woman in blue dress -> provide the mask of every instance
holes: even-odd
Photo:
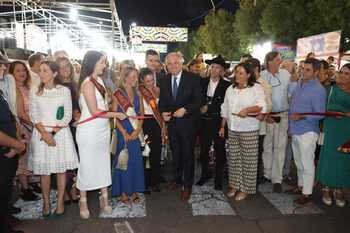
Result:
[[[129,117],[121,121],[116,119],[116,125],[117,127],[115,131],[117,139],[117,145],[113,167],[112,196],[117,196],[119,200],[125,203],[131,201],[135,202],[139,200],[139,196],[138,193],[144,192],[145,188],[144,179],[143,161],[141,149],[141,140],[143,136],[142,129],[143,120]],[[129,116],[139,116],[143,115],[143,103],[140,95],[137,90],[138,80],[138,72],[136,68],[129,67],[124,69],[121,75],[121,87],[115,91],[113,98],[113,109],[117,109],[117,112],[122,112]],[[121,160],[119,157],[126,147],[128,151],[127,168],[119,166],[118,164]]]

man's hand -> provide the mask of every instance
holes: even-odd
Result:
[[[219,136],[223,138],[225,137],[225,128],[223,127],[221,127],[219,131]]]
[[[4,155],[5,157],[9,158],[13,158],[16,154],[20,154],[24,152],[25,152],[26,148],[26,146],[24,142],[22,141],[17,141],[17,142],[14,146],[9,152]]]
[[[266,122],[270,124],[271,124],[275,123],[274,119],[270,116],[272,115],[268,115],[266,118]]]
[[[164,112],[163,111],[162,116],[165,122],[166,120],[166,122],[170,121],[171,117],[171,112]]]
[[[266,115],[261,113],[260,113],[256,116],[256,120],[257,119],[260,121],[264,121],[266,117]]]
[[[298,113],[292,113],[290,117],[290,119],[294,121],[298,121],[303,119],[306,118]]]
[[[200,108],[200,112],[201,114],[205,114],[208,110],[208,105],[205,105]]]
[[[177,118],[182,118],[186,112],[186,109],[183,107],[179,109],[174,112],[173,116]]]

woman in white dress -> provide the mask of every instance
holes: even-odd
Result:
[[[71,94],[69,89],[61,85],[57,85],[57,78],[59,67],[55,62],[45,61],[40,64],[40,78],[41,82],[38,88],[31,89],[30,100],[29,115],[35,127],[31,139],[32,155],[29,159],[29,168],[36,175],[41,175],[41,185],[43,197],[43,208],[42,213],[44,218],[51,216],[50,205],[50,175],[54,173],[57,175],[57,207],[53,214],[57,216],[64,214],[64,204],[63,197],[66,184],[66,171],[77,168],[78,162],[77,156],[72,136],[70,131],[68,125],[72,117],[72,113]]]
[[[80,158],[80,164],[78,170],[77,183],[77,187],[80,191],[80,214],[81,218],[86,219],[90,216],[87,203],[86,192],[92,190],[101,189],[100,204],[101,212],[106,213],[111,213],[112,209],[108,200],[108,191],[107,187],[111,185],[111,169],[109,145],[110,145],[110,134],[111,132],[109,118],[117,118],[121,120],[125,119],[124,113],[111,112],[107,112],[97,118],[77,126],[76,136]],[[106,67],[106,58],[102,53],[95,51],[89,51],[85,54],[82,65],[79,83],[80,89],[80,99],[81,117],[79,121],[83,121],[97,113],[104,111],[108,111],[107,93],[102,80],[99,76],[101,75]]]

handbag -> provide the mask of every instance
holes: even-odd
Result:
[[[118,159],[116,168],[121,170],[126,171],[128,166],[128,162],[129,156],[128,150],[126,145],[126,143],[124,148],[120,153]]]

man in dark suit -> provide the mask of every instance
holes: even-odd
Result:
[[[172,190],[183,185],[183,189],[181,193],[181,200],[187,200],[190,198],[192,187],[194,180],[194,162],[193,145],[195,140],[196,122],[202,101],[202,97],[200,83],[200,78],[188,72],[182,70],[183,58],[181,54],[176,52],[167,54],[166,61],[168,75],[160,80],[160,90],[159,109],[164,119],[168,124],[170,145],[173,159],[174,179],[172,183],[169,187]]]
[[[222,118],[221,117],[221,106],[224,100],[226,89],[232,84],[221,77],[230,66],[220,55],[212,60],[206,60],[205,62],[211,66],[210,77],[204,78],[201,82],[203,98],[204,100],[203,105],[200,110],[201,114],[200,140],[201,150],[200,156],[201,164],[201,179],[195,184],[200,186],[204,185],[209,179],[208,162],[209,164],[209,151],[213,141],[214,143],[216,168],[215,169],[216,173],[215,178],[215,189],[222,190],[223,172],[226,152],[225,151],[225,139],[219,136],[218,132],[220,128]]]

